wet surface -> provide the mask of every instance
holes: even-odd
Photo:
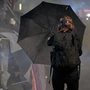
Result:
[[[4,88],[4,90],[7,88],[7,90],[32,90],[36,88],[38,88],[35,90],[52,90],[52,88],[51,84],[48,83],[49,77],[49,72],[50,66],[45,65],[35,64],[31,66],[32,63],[30,59],[22,49],[18,48],[18,46],[16,44],[16,39],[13,39],[11,42],[15,40],[14,44],[11,44],[15,50],[14,51],[10,53],[10,58],[8,59],[7,60],[8,67],[6,71],[4,71],[3,76],[3,81],[2,78],[2,73],[0,70],[0,88]],[[16,34],[18,32],[19,24],[19,18],[22,12],[10,13],[12,11],[5,9],[7,5],[3,5],[3,0],[2,1],[0,0],[0,33],[5,32],[3,35],[7,36],[6,32],[7,33],[10,32],[12,33],[16,35]],[[80,89],[78,90],[90,90],[90,69],[89,71],[90,64],[90,44],[88,38],[89,40],[89,35],[86,34],[89,34],[89,30],[87,30],[85,34],[84,45],[87,45],[83,47],[83,55],[81,57],[81,66]],[[39,4],[41,0],[40,0],[37,2],[31,0],[32,3],[28,4],[24,1],[25,9],[29,9],[28,10],[28,12],[31,8],[37,5],[37,3]],[[11,18],[14,18],[17,22],[16,21],[16,25],[12,25],[9,23],[9,19]],[[56,0],[57,4],[59,1],[60,0]],[[24,13],[27,12],[27,10],[24,10]],[[8,39],[12,39],[13,38],[11,37]],[[27,7],[27,6],[31,6],[28,8]],[[88,29],[90,28],[88,25]],[[14,33],[14,29],[16,32]],[[8,34],[10,37],[11,35],[10,33],[10,35]],[[0,61],[0,65],[2,64]],[[1,71],[1,66],[0,69]],[[15,43],[15,47],[14,45]],[[88,45],[88,49],[87,47]],[[32,73],[33,71],[33,75]],[[29,3],[29,0],[28,1]]]

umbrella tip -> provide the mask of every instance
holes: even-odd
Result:
[[[47,3],[44,1],[40,2],[43,3]]]
[[[66,6],[66,10],[70,7]]]

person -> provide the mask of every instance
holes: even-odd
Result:
[[[74,23],[71,17],[69,16],[65,16],[62,18],[60,18],[59,23],[57,26],[57,30],[56,28],[55,32],[51,33],[49,37],[48,36],[48,40],[47,42],[48,46],[53,46],[53,51],[50,52],[51,58],[51,68],[53,68],[52,79],[53,90],[64,90],[65,86],[64,88],[65,83],[67,86],[67,90],[77,90],[79,89],[79,85],[80,71],[80,64],[81,62],[79,56],[83,55],[82,54],[81,45],[80,46],[80,41],[77,35]]]

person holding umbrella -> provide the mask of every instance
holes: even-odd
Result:
[[[83,55],[82,54],[82,52],[79,38],[78,38],[76,29],[74,28],[76,28],[72,19],[70,16],[65,16],[62,18],[60,18],[59,23],[58,22],[57,28],[53,34],[52,32],[48,38],[48,41],[47,42],[48,46],[53,46],[53,50],[54,51],[50,52],[51,58],[51,72],[53,68],[53,72],[52,79],[53,90],[64,90],[64,85],[66,82],[67,88],[69,90],[77,90],[79,89],[79,85],[80,71],[80,60],[79,56]]]

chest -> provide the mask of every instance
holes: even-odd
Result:
[[[54,40],[60,44],[60,45],[67,46],[65,45],[69,46],[74,42],[74,38],[72,33],[68,32],[66,33],[56,33],[55,36]]]

